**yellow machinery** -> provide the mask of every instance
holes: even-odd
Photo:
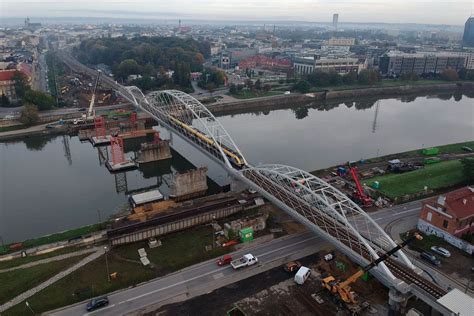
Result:
[[[350,285],[355,282],[361,277],[368,271],[383,261],[415,239],[421,240],[422,236],[415,232],[415,234],[381,256],[379,258],[360,270],[355,273],[346,280],[342,282],[336,280],[333,276],[329,276],[323,279],[322,280],[322,287],[327,289],[334,295],[338,296],[340,300],[347,304],[357,304],[356,293],[351,289]]]
[[[183,128],[190,133],[202,140],[210,145],[214,146],[215,142],[204,134],[200,132],[192,127],[178,120],[171,116],[168,116],[171,121],[177,125]],[[223,147],[222,148],[223,152],[230,158],[233,163],[239,167],[243,167],[245,164],[241,158],[237,155],[231,151]]]

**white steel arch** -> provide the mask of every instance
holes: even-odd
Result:
[[[247,161],[233,140],[223,126],[205,106],[193,97],[183,92],[176,90],[165,90],[152,92],[142,99],[138,98],[138,106],[152,115],[167,123],[172,123],[176,120],[189,126],[201,134],[206,138],[212,140],[213,144],[219,152],[222,159],[228,168],[234,168],[236,158],[241,161],[240,166],[247,165]]]
[[[393,248],[397,245],[372,218],[356,204],[341,192],[324,181],[309,173],[294,167],[283,165],[271,164],[253,167],[242,170],[241,174],[266,192],[265,196],[273,196],[293,210],[299,215],[310,221],[313,225],[317,225],[323,232],[340,242],[346,247],[359,256],[361,261],[377,259],[380,254]],[[413,264],[402,251],[397,251],[398,260],[413,269]],[[389,278],[395,278],[385,264],[381,263],[379,267]]]

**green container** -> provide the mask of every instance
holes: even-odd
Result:
[[[434,147],[430,148],[426,148],[422,150],[422,154],[426,156],[430,156],[437,155],[439,153],[439,149]]]
[[[239,231],[239,236],[241,240],[241,242],[245,242],[253,240],[253,235],[254,231],[253,231],[252,227],[246,227],[248,228],[244,228]]]
[[[361,278],[362,280],[367,282],[368,281],[371,279],[371,275],[367,272],[365,272],[362,276]]]
[[[378,181],[374,181],[371,186],[373,187],[371,188],[378,189],[380,188],[380,182]]]

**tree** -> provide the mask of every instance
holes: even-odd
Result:
[[[39,120],[38,109],[35,105],[31,104],[25,104],[21,112],[20,117],[20,122],[27,126],[31,126],[38,122]]]
[[[10,104],[10,102],[7,96],[3,93],[2,94],[0,98],[0,106],[3,107],[8,107]]]
[[[294,85],[294,89],[302,93],[307,93],[310,89],[310,84],[305,80],[300,80]]]
[[[463,172],[468,184],[474,184],[474,158],[470,157],[466,158],[464,158],[460,161],[463,165]]]
[[[133,59],[128,59],[124,60],[120,63],[115,71],[115,76],[123,80],[127,79],[129,75],[135,74],[139,74],[140,72],[140,67],[137,62]]]
[[[212,83],[208,83],[206,86],[206,90],[208,90],[211,94],[211,96],[214,91],[215,91],[216,87],[215,84],[211,82]]]
[[[237,93],[237,88],[235,84],[233,83],[232,83],[229,88],[229,92],[232,96],[233,95]]]
[[[342,77],[342,80],[344,84],[350,85],[354,84],[357,80],[357,72],[353,71],[350,72]]]
[[[272,86],[270,84],[266,84],[263,86],[263,90],[266,92],[269,92],[271,90]]]
[[[26,92],[30,89],[27,76],[23,73],[19,71],[15,71],[13,75],[12,79],[14,82],[15,91],[18,98],[23,98]]]
[[[358,82],[361,84],[372,85],[379,81],[380,81],[381,78],[379,73],[377,71],[373,70],[370,70],[364,69],[362,70],[361,70],[358,76]]]
[[[443,70],[441,74],[441,79],[449,81],[454,81],[459,80],[459,77],[457,72],[453,69],[448,68],[444,70]]]
[[[25,103],[30,103],[37,106],[39,111],[47,110],[52,108],[54,105],[55,100],[54,99],[51,95],[44,93],[40,91],[31,90],[27,90],[25,94],[23,99]]]
[[[255,89],[260,91],[262,88],[262,84],[260,79],[256,79],[258,80],[255,82]]]

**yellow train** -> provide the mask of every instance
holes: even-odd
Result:
[[[168,116],[171,121],[177,125],[183,128],[189,132],[210,145],[215,146],[215,142],[204,134],[200,132],[188,125],[178,120],[171,116]],[[223,152],[230,158],[231,158],[232,162],[239,167],[243,167],[245,164],[242,158],[241,158],[237,155],[224,147],[222,147]]]

